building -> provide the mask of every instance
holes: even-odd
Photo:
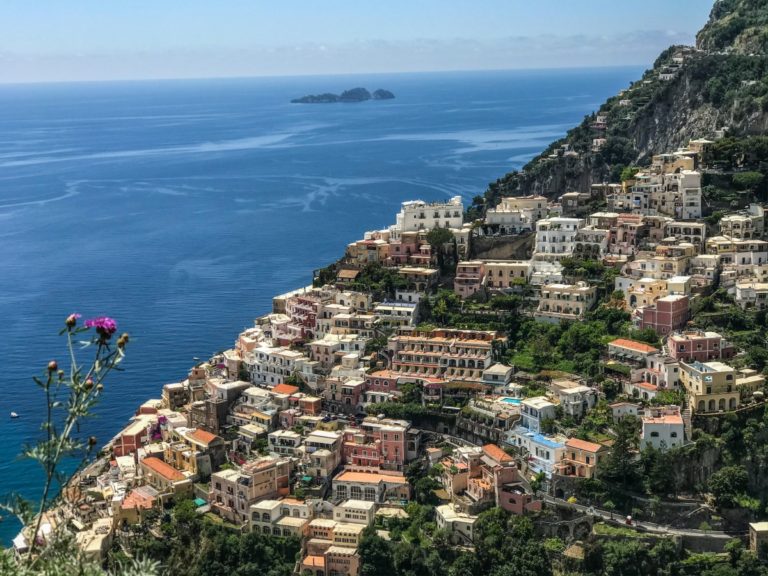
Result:
[[[546,397],[541,396],[524,399],[521,403],[521,425],[527,429],[535,433],[542,432],[544,427],[543,423],[546,421],[553,421],[556,417],[556,404],[552,403]]]
[[[480,382],[484,370],[493,364],[493,351],[495,342],[503,342],[505,338],[499,337],[495,331],[482,331],[443,329],[435,329],[428,332],[402,331],[388,340],[388,347],[392,358],[391,371],[402,375],[453,380]]]
[[[346,523],[359,524],[366,526],[373,524],[376,511],[376,505],[374,502],[361,500],[351,500],[351,499],[340,503],[334,507],[333,514],[334,521],[341,523]]]
[[[535,258],[557,260],[573,255],[576,236],[580,228],[584,227],[584,220],[580,218],[553,217],[541,220],[536,223]]]
[[[636,310],[633,316],[633,321],[638,329],[650,328],[660,335],[665,335],[683,328],[688,320],[689,306],[689,298],[685,295],[670,295],[658,299],[654,305]]]
[[[558,400],[564,415],[567,415],[580,420],[587,412],[594,407],[597,402],[597,390],[592,388],[570,380],[564,379],[553,381],[550,386],[551,392]]]
[[[421,230],[428,231],[438,227],[454,229],[461,229],[463,225],[463,204],[460,196],[456,196],[445,202],[438,202],[428,203],[420,200],[403,202],[400,211],[396,216],[396,225],[390,229],[395,240],[404,232],[415,232]]]
[[[755,553],[760,555],[762,558],[765,554],[765,549],[768,545],[768,522],[762,521],[764,522],[755,522],[749,524],[749,536],[750,550]]]
[[[561,436],[550,436],[534,432],[522,426],[518,426],[512,429],[507,435],[507,443],[516,449],[521,458],[525,460],[530,471],[534,473],[543,472],[547,478],[551,477],[556,465],[561,461],[564,454],[566,438]]]
[[[313,518],[313,507],[308,503],[291,498],[284,498],[279,500],[273,499],[265,499],[249,506],[249,528],[253,531],[269,535],[288,537],[293,536],[303,537],[307,534],[309,524]]]
[[[654,407],[646,409],[642,417],[642,428],[640,444],[641,450],[649,446],[659,450],[664,450],[682,446],[684,442],[685,425],[678,406],[669,406],[665,407]]]
[[[644,364],[649,356],[659,353],[659,349],[645,343],[623,338],[619,338],[608,343],[608,355],[610,359],[625,362],[640,364]]]
[[[583,320],[586,314],[596,301],[596,287],[590,285],[585,282],[578,282],[574,284],[549,284],[542,287],[538,307],[534,316],[536,320],[554,323],[558,323],[564,320],[578,321]]]
[[[748,309],[763,310],[768,308],[768,283],[752,281],[741,281],[736,283],[735,288],[735,302],[743,309]]]
[[[599,461],[606,457],[608,450],[606,446],[574,438],[570,438],[565,443],[565,449],[563,458],[559,464],[555,468],[556,473],[565,476],[573,476],[581,478],[593,478],[596,474]]]
[[[758,239],[763,237],[765,232],[765,212],[763,207],[758,204],[750,204],[746,209],[735,213],[728,214],[722,217],[719,222],[720,232],[721,235],[737,239]]]
[[[189,495],[192,493],[193,481],[190,474],[185,474],[156,457],[150,456],[142,459],[139,464],[144,481],[149,485],[154,488],[163,496],[169,495],[173,497]]]
[[[483,261],[485,274],[484,279],[486,287],[492,291],[509,291],[526,284],[530,276],[531,270],[531,262],[526,260],[495,260],[491,261]]]
[[[690,329],[670,334],[667,339],[666,348],[669,356],[679,361],[689,362],[693,361],[704,362],[715,360],[726,360],[732,358],[736,352],[735,347],[724,339],[722,335],[712,331],[694,330]]]
[[[295,456],[300,447],[302,442],[302,435],[292,430],[285,430],[279,429],[268,434],[268,445],[270,452],[285,456]]]
[[[694,413],[701,414],[721,412],[738,408],[740,404],[740,393],[736,384],[736,371],[731,367],[721,362],[700,362],[694,361],[690,363],[680,362],[680,369],[681,383],[687,392],[689,407]]]
[[[453,503],[441,505],[436,507],[435,512],[435,519],[438,529],[446,531],[451,542],[455,544],[460,544],[471,545],[474,537],[473,530],[477,517],[473,515],[463,512]]]
[[[397,503],[406,502],[410,499],[410,488],[406,479],[402,476],[391,475],[374,472],[365,472],[343,471],[333,479],[333,498],[340,501],[351,499],[380,503],[393,502]]]

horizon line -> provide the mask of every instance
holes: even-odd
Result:
[[[219,80],[279,79],[333,77],[404,75],[499,72],[520,72],[593,70],[629,68],[649,68],[652,64],[628,63],[627,64],[571,66],[549,66],[505,68],[451,69],[400,71],[346,72],[301,73],[209,76],[130,77],[105,79],[95,79],[39,80],[7,81],[0,80],[0,86],[4,87],[17,86],[31,86],[73,84],[93,84],[116,83],[192,81]]]

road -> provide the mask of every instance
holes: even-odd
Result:
[[[644,521],[633,521],[633,525],[626,525],[621,522],[622,515],[615,512],[605,510],[597,509],[593,507],[570,503],[565,500],[552,497],[548,495],[540,495],[539,496],[544,501],[555,506],[575,510],[590,515],[599,517],[605,520],[612,521],[626,527],[655,534],[685,536],[692,537],[703,537],[717,539],[729,540],[739,535],[718,531],[708,531],[693,529],[686,529],[669,527]]]

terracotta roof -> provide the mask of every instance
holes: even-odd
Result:
[[[595,453],[604,448],[602,445],[582,440],[575,438],[571,438],[566,441],[565,446],[569,448],[573,448],[587,451]]]
[[[156,457],[146,457],[141,462],[148,468],[157,474],[169,480],[174,481],[184,480],[185,476],[180,471]]]
[[[189,434],[191,438],[203,444],[207,445],[219,437],[216,435],[206,431],[198,428]]]
[[[502,449],[498,446],[494,444],[487,444],[482,447],[484,453],[491,458],[501,463],[510,462],[514,459]]]
[[[324,568],[325,564],[325,560],[323,556],[309,555],[304,558],[302,562],[302,566],[317,568]]]
[[[386,475],[375,473],[357,472],[345,471],[334,478],[334,481],[364,483],[379,483],[381,480],[394,483],[406,484],[407,480],[403,477]]]
[[[638,382],[640,383],[636,383],[633,385],[640,388],[646,390],[655,392],[659,390],[657,386],[647,382]]]
[[[673,414],[669,415],[665,415],[657,417],[644,417],[642,421],[646,424],[672,424],[683,425],[683,420],[681,414]]]
[[[609,345],[617,346],[639,352],[648,353],[656,352],[660,351],[656,348],[647,344],[627,339],[620,338],[610,342]]]
[[[346,279],[355,279],[359,274],[359,270],[342,270],[338,273],[337,278]]]
[[[271,391],[279,394],[283,394],[292,395],[300,391],[299,387],[283,383],[282,383],[275,386]]]
[[[128,493],[121,504],[121,508],[128,509],[152,508],[155,500],[155,498],[146,496],[134,490]]]

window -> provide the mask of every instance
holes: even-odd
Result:
[[[649,435],[653,438],[655,438],[659,437],[659,432],[655,431],[654,431]]]

